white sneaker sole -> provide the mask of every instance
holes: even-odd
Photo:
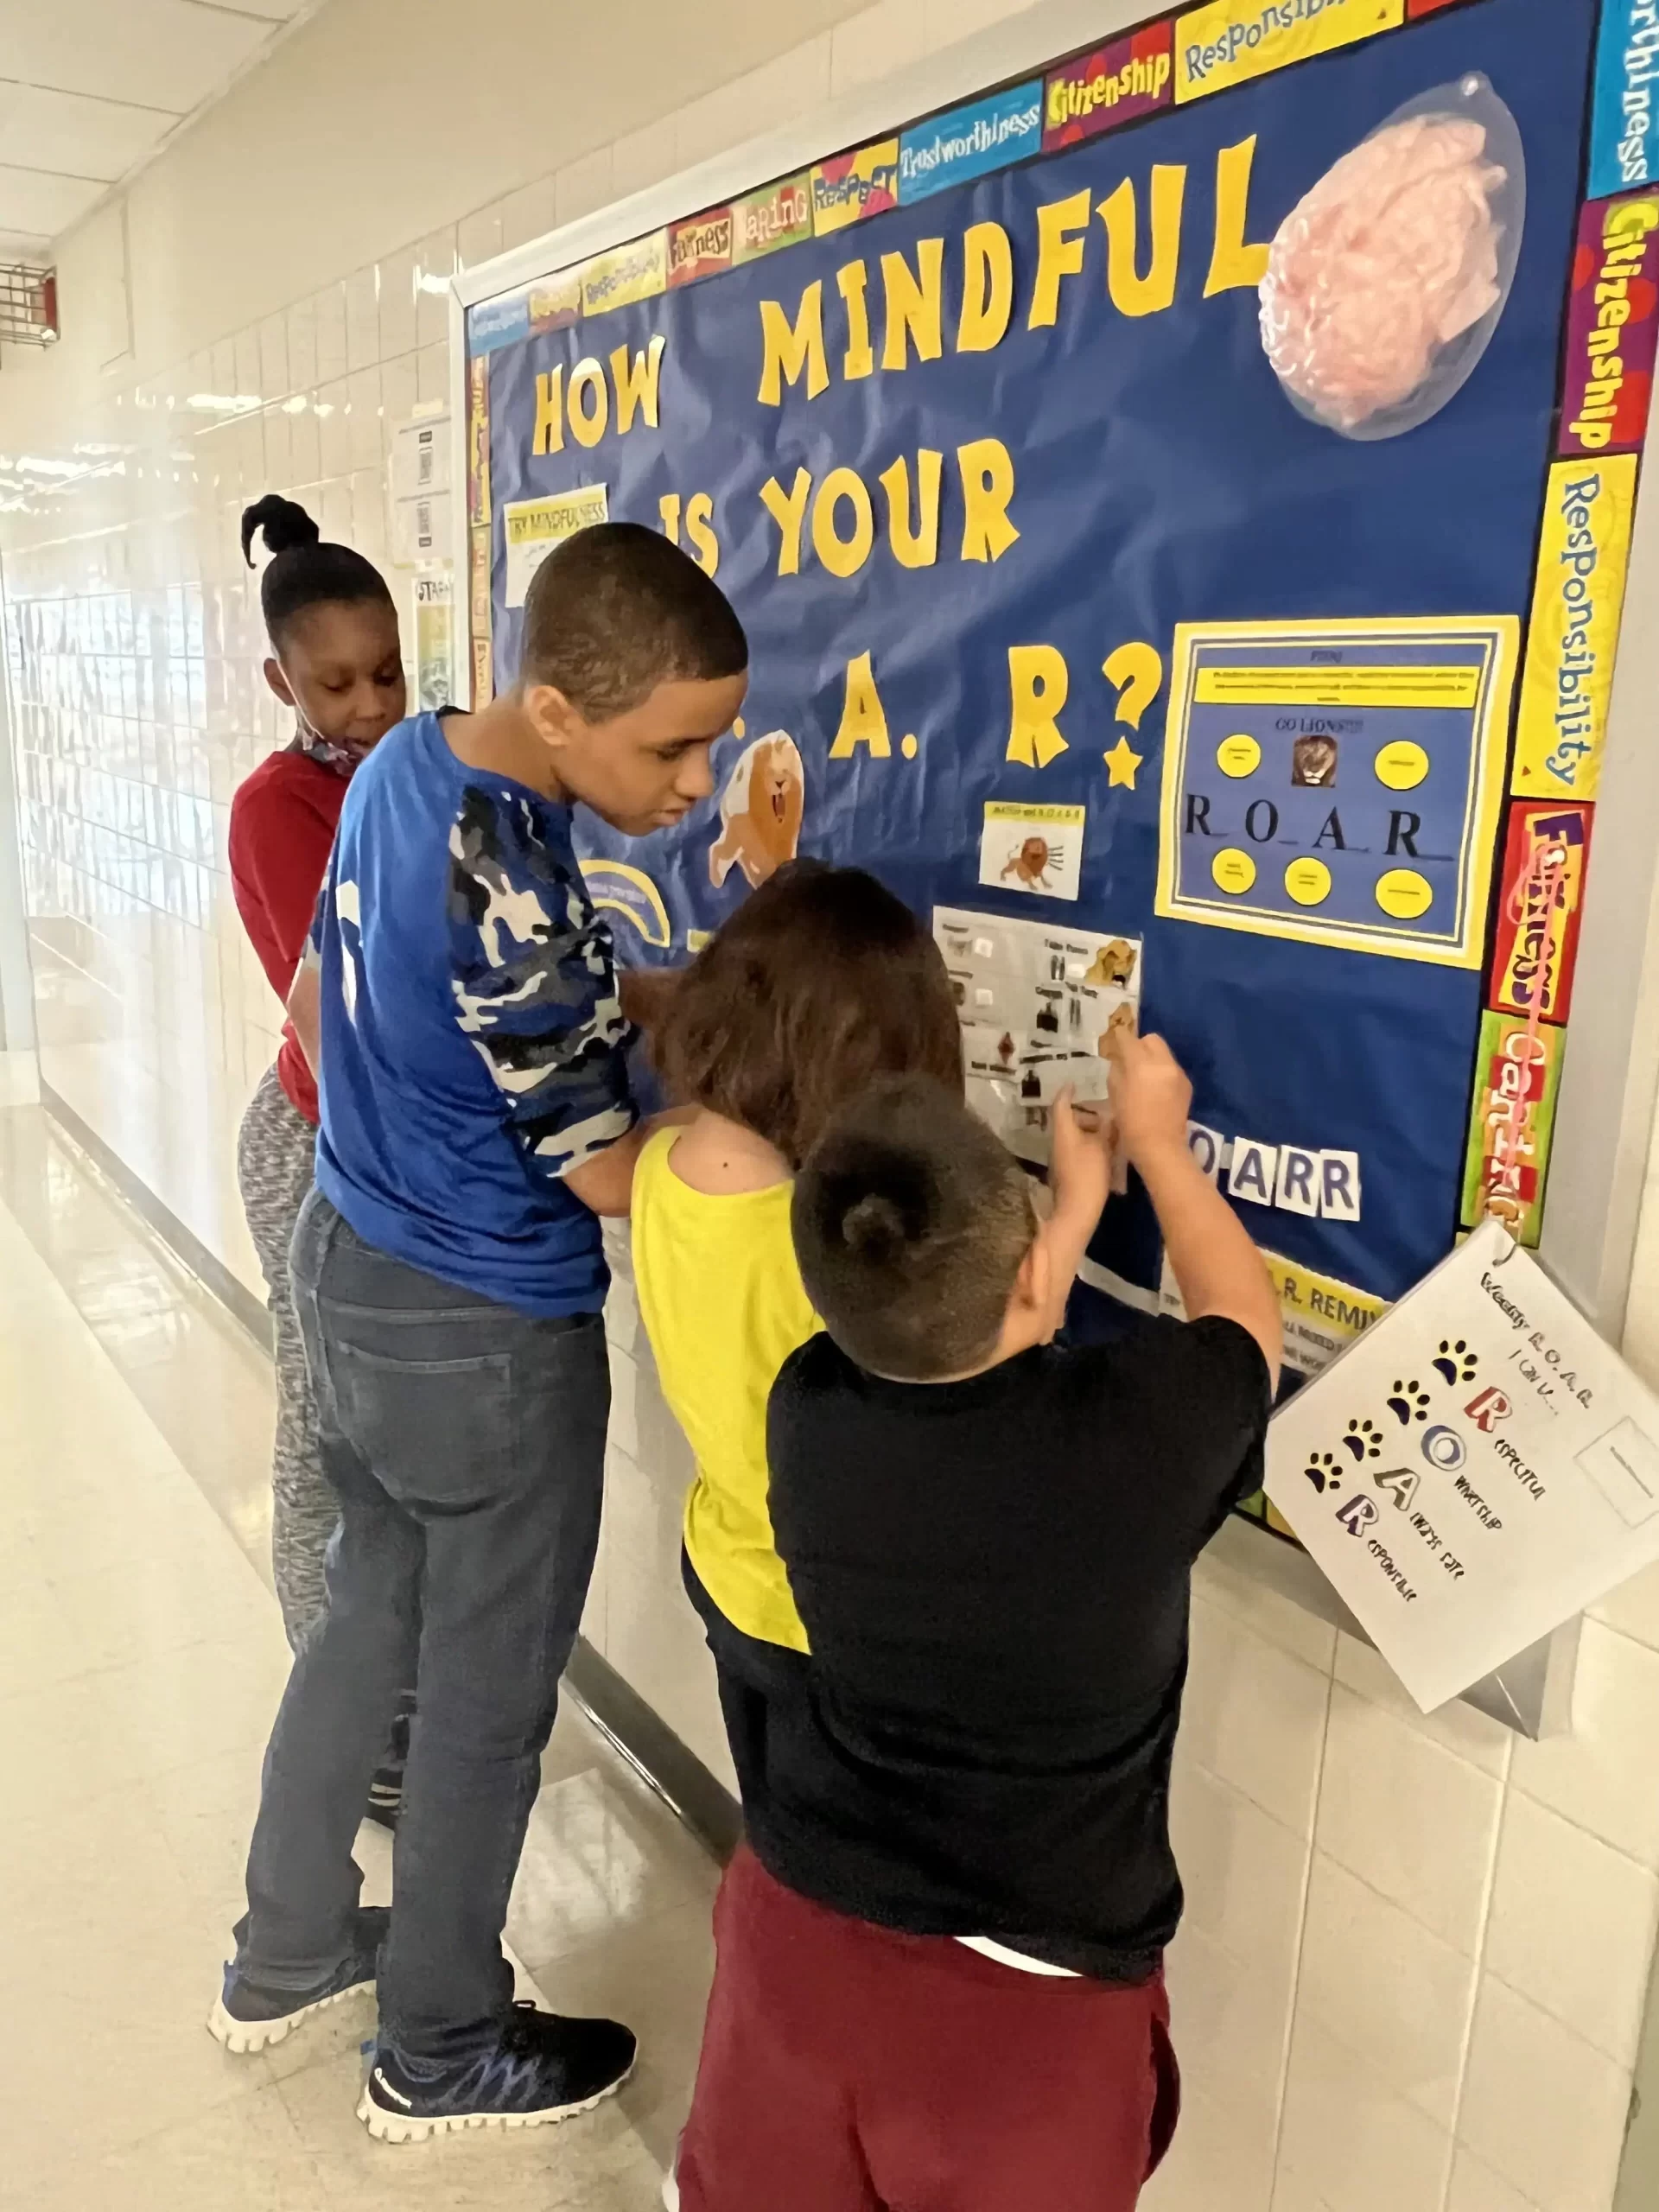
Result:
[[[241,2022],[228,2012],[221,1997],[216,1999],[207,2023],[207,2030],[226,2050],[237,2056],[253,2056],[283,2042],[305,2022],[362,1993],[373,1992],[374,1983],[368,1981],[353,1986],[329,1997],[270,2021]]]
[[[371,2096],[366,2085],[358,2108],[358,2116],[375,2139],[394,2145],[423,2142],[437,2136],[487,2129],[516,2131],[557,2124],[594,2110],[616,2094],[632,2075],[632,2066],[625,2075],[588,2101],[526,2113],[480,2113],[429,2119],[390,2112]]]

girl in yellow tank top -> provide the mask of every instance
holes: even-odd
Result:
[[[759,1782],[756,1696],[763,1694],[779,1651],[804,1653],[807,1641],[773,1542],[767,1499],[766,1406],[779,1367],[818,1326],[800,1281],[789,1227],[793,1173],[830,1116],[876,1076],[920,1071],[961,1084],[957,1011],[938,951],[916,916],[866,872],[807,861],[791,864],[757,889],[723,926],[668,994],[652,1049],[671,1097],[698,1109],[689,1124],[661,1129],[642,1153],[632,1186],[632,1254],[639,1302],[665,1397],[686,1435],[698,1465],[683,1524],[688,1587],[709,1631],[746,1809]]]

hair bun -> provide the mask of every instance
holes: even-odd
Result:
[[[891,1198],[872,1192],[856,1201],[842,1216],[842,1235],[849,1249],[868,1258],[883,1261],[895,1257],[906,1243],[906,1225],[903,1212]]]
[[[241,543],[245,563],[252,567],[252,541],[257,534],[262,534],[266,551],[273,556],[320,543],[321,529],[302,506],[278,494],[267,494],[245,510],[241,520]]]

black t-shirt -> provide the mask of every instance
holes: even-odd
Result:
[[[806,1697],[778,1714],[769,1749],[767,1858],[780,1880],[834,1909],[916,1934],[988,1936],[1052,1963],[1113,1981],[1143,1979],[1176,1930],[1183,1897],[1167,1836],[1167,1784],[1186,1665],[1190,1567],[1229,1509],[1259,1484],[1269,1381],[1261,1350],[1236,1323],[1216,1317],[1185,1325],[1165,1319],[1110,1346],[1038,1349],[959,1384],[900,1385],[861,1372],[823,1334],[799,1349],[780,1373],[769,1405],[771,1508],[777,1542],[812,1648]]]

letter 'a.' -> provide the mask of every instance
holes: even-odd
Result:
[[[1240,1137],[1235,1141],[1227,1190],[1231,1197],[1266,1206],[1273,1205],[1278,1165],[1278,1148]]]

